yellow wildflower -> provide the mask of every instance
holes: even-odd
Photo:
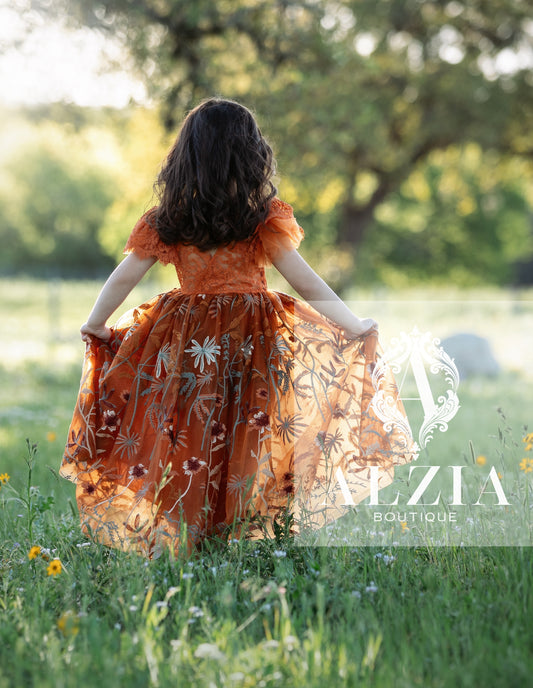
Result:
[[[48,576],[55,576],[61,573],[62,571],[62,565],[60,560],[58,559],[53,559],[50,563],[47,568],[47,572]]]
[[[478,455],[476,459],[476,464],[482,466],[484,466],[486,463],[486,457],[483,455]]]
[[[52,431],[49,431],[46,436],[47,441],[50,442],[54,442],[56,439],[56,433]]]
[[[402,532],[404,532],[409,529],[406,521],[400,521],[400,524],[402,528]]]
[[[529,459],[525,457],[526,458],[523,458],[519,465],[521,470],[525,472],[525,473],[532,472],[533,470],[533,459]]]
[[[500,480],[504,479],[503,478],[503,475],[499,472],[498,471],[497,475]]]
[[[2,473],[4,474],[0,474],[0,484],[4,484],[8,482],[10,480],[10,476],[6,473]]]
[[[41,553],[41,547],[39,546],[32,546],[28,553],[28,557],[31,561],[32,560],[38,557]]]
[[[79,620],[77,616],[73,611],[67,610],[60,616],[57,622],[57,626],[61,633],[65,636],[74,636],[78,633],[79,629]]]
[[[530,451],[533,447],[533,433],[529,433],[524,437],[522,441],[526,444],[525,449],[525,451]]]

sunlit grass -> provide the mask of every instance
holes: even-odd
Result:
[[[119,686],[280,687],[367,686],[392,688],[467,686],[518,687],[528,685],[533,667],[530,650],[533,642],[532,551],[530,547],[366,547],[304,547],[280,535],[276,542],[206,542],[195,555],[149,561],[91,543],[80,533],[71,484],[55,477],[78,389],[83,349],[78,332],[101,285],[94,283],[63,283],[54,287],[31,281],[2,281],[3,325],[1,333],[0,492],[0,686],[76,687],[82,685],[103,688]],[[435,463],[474,462],[471,451],[487,460],[474,466],[481,471],[500,460],[515,462],[515,475],[530,482],[531,474],[521,471],[524,425],[532,429],[533,387],[528,383],[527,358],[515,357],[498,378],[463,381],[459,389],[461,409],[446,433],[437,433],[427,452]],[[478,321],[497,352],[499,338],[509,349],[524,336],[524,315],[519,305],[495,306],[492,292]],[[380,322],[386,339],[406,321],[390,302],[407,300],[407,295],[373,293],[364,298],[382,307]],[[145,281],[120,310],[137,304],[169,287]],[[457,309],[455,325],[451,309],[434,335],[445,336],[465,324],[464,313]],[[38,446],[30,484],[40,489],[28,492],[27,437]],[[422,327],[427,307],[414,315]],[[43,548],[37,557],[28,558],[32,547]],[[16,496],[30,495],[29,506]],[[58,301],[46,290],[59,290]],[[472,310],[467,324],[474,326]]]

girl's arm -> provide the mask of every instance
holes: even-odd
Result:
[[[319,312],[335,322],[343,329],[348,337],[357,337],[368,332],[373,328],[377,329],[378,325],[376,321],[370,318],[360,319],[354,315],[351,311],[335,293],[306,262],[295,249],[291,250],[281,250],[271,262],[295,290],[301,296]]]
[[[106,326],[106,321],[111,315],[123,302],[132,290],[158,259],[154,257],[140,258],[133,251],[122,261],[112,273],[104,285],[95,303],[87,321],[80,329],[83,341],[89,341],[89,334],[106,341],[111,337],[111,329]]]

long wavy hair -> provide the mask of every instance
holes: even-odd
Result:
[[[219,98],[212,98],[204,101],[191,111],[184,121],[176,141],[163,164],[153,188],[160,202],[154,213],[152,223],[165,244],[192,244],[203,250],[232,243],[250,237],[267,216],[272,198],[278,192],[272,181],[276,165],[271,147],[263,136],[251,112],[236,101]]]

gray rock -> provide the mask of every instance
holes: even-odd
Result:
[[[493,354],[488,340],[472,333],[458,333],[442,340],[441,345],[444,350],[454,361],[459,373],[460,379],[464,379],[473,376],[496,377],[500,372],[500,367]]]

